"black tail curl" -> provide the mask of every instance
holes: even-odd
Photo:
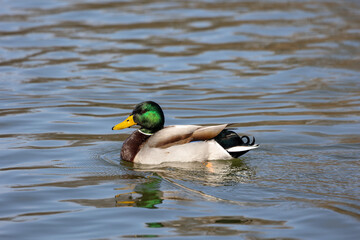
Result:
[[[253,139],[251,143],[250,142],[250,138],[246,135],[242,136],[240,136],[240,138],[243,142],[244,144],[242,145],[247,146],[251,146],[255,144],[255,138],[253,135]],[[246,139],[246,141],[242,140],[245,139]]]
[[[219,135],[217,135],[214,139],[225,149],[226,149],[237,146],[253,146],[255,143],[255,138],[254,136],[251,142],[250,137],[246,136],[247,135],[240,136],[233,131],[232,131],[225,129],[221,131]],[[243,151],[241,152],[229,152],[229,153],[232,157],[236,158],[244,154],[249,151]]]

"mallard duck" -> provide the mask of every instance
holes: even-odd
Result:
[[[122,160],[144,164],[159,164],[165,162],[188,162],[212,160],[222,160],[236,158],[252,149],[256,149],[259,145],[255,143],[255,137],[250,144],[249,136],[241,137],[232,131],[225,129],[228,124],[217,125],[213,126],[185,125],[164,126],[164,115],[160,106],[156,103],[152,101],[146,101],[136,105],[131,115],[122,122],[114,126],[111,130],[121,130],[138,124],[141,128],[133,132],[124,142],[121,151],[121,156]]]

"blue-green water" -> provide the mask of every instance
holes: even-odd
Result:
[[[360,4],[355,1],[72,1],[19,1],[1,0],[0,12],[0,239],[115,239],[138,238],[185,239],[355,239],[360,235],[359,168],[360,124]],[[164,108],[167,124],[213,124],[232,123],[236,133],[254,136],[261,147],[233,161],[214,161],[211,169],[200,163],[142,166],[121,161],[119,155],[122,142],[133,130],[111,131],[112,126],[125,118],[136,104],[145,100],[154,100]]]

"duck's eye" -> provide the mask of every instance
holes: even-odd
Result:
[[[126,121],[129,122],[129,120]]]

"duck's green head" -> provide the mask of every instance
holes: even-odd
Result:
[[[156,103],[152,101],[146,101],[136,105],[131,115],[126,119],[122,122],[116,125],[111,129],[115,130],[119,130],[130,127],[134,125],[138,125],[141,126],[141,130],[142,132],[151,134],[163,128],[164,124],[164,115],[162,110],[160,106]]]

